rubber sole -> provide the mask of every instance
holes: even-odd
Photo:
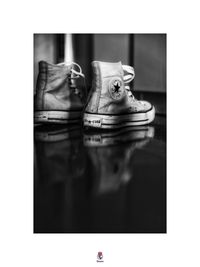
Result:
[[[84,114],[83,121],[85,127],[91,127],[95,128],[108,129],[119,128],[129,126],[137,126],[150,124],[154,119],[155,117],[155,109],[153,106],[152,109],[146,112],[140,113],[134,113],[122,115],[113,115],[97,114],[93,114],[85,112]]]
[[[80,111],[35,111],[34,114],[34,122],[37,123],[49,123],[62,124],[75,123],[79,121],[82,117],[82,112]]]

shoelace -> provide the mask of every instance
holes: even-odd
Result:
[[[126,85],[126,84],[131,82],[135,77],[135,73],[134,68],[128,65],[122,65],[122,67],[124,71],[124,78],[125,88],[128,94],[128,96],[134,99],[135,99],[134,95],[133,95],[129,85]]]
[[[70,72],[70,85],[71,89],[73,89],[75,94],[80,95],[78,96],[82,97],[80,92],[76,87],[71,81],[71,80],[80,78],[80,77],[84,78],[85,95],[87,96],[87,89],[86,85],[85,76],[82,71],[82,69],[79,64],[78,64],[74,62],[63,62],[56,65],[59,65],[72,66],[70,70],[71,74]],[[76,70],[73,66],[78,68],[78,70]]]
[[[122,65],[122,67],[124,71],[124,82],[126,83],[130,83],[135,77],[135,72],[133,67],[128,65]]]
[[[71,71],[70,69],[72,76],[71,74],[71,79],[76,79],[80,77],[85,78],[85,76],[82,71],[82,69],[79,64],[78,64],[74,62],[63,62],[56,65],[63,65],[70,66],[70,65],[72,66]],[[73,66],[77,67],[78,69],[78,71],[73,68]]]

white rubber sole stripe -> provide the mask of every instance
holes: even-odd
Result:
[[[34,114],[34,122],[37,123],[55,123],[59,124],[68,123],[73,123],[79,121],[82,117],[82,112],[78,111],[35,111]]]
[[[147,112],[143,113],[135,113],[124,115],[113,115],[115,116],[109,115],[93,114],[84,112],[83,122],[85,127],[89,127],[107,129],[119,128],[129,126],[133,126],[146,125],[150,123],[154,120],[155,116],[155,109],[153,106],[152,109]]]

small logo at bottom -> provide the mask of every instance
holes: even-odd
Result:
[[[98,252],[97,257],[97,262],[104,262],[103,259],[103,253],[102,252]]]

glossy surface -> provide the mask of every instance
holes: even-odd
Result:
[[[35,167],[34,178],[34,233],[166,233],[166,126],[164,117],[156,117],[155,123],[150,126],[133,127],[112,131],[84,131],[78,126],[35,126],[35,136],[34,163]]]

